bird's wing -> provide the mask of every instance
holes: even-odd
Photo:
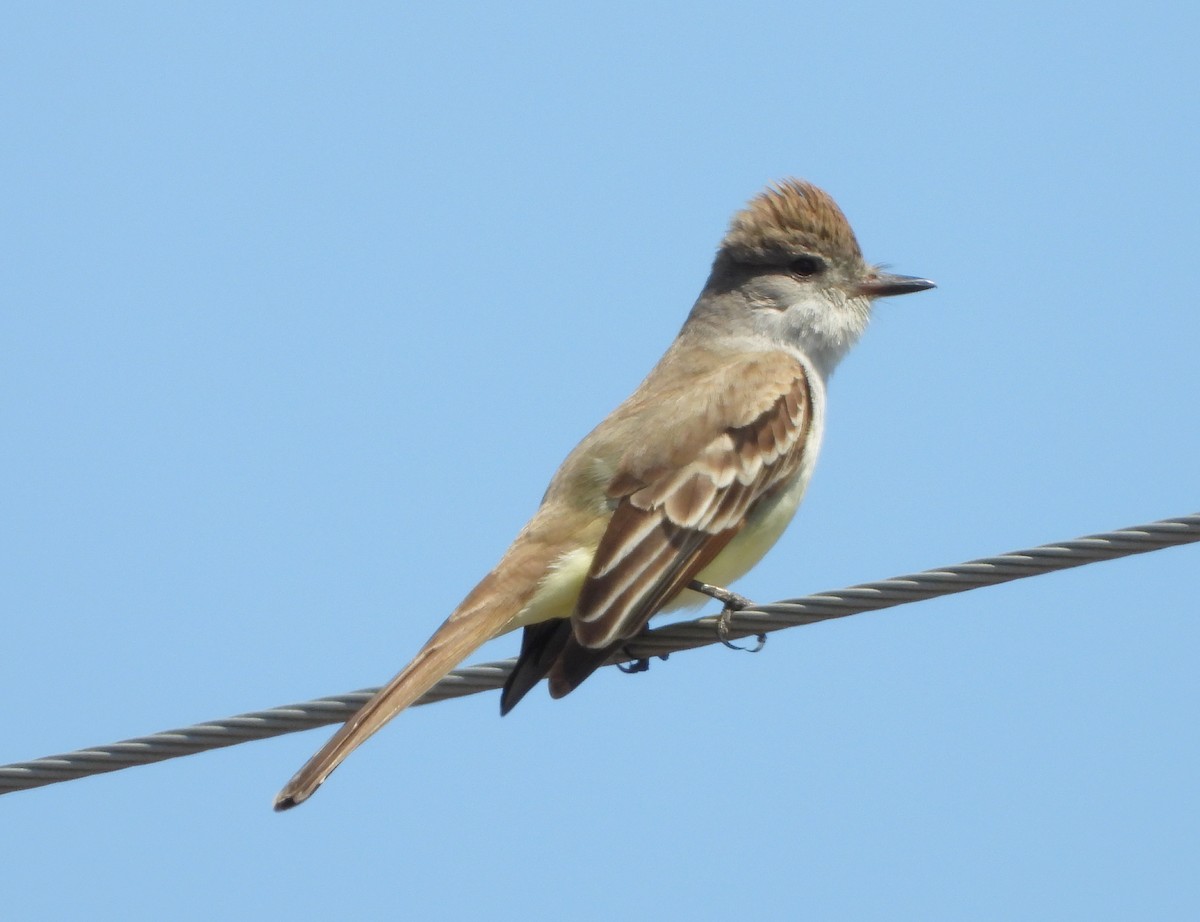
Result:
[[[728,388],[711,401],[697,400],[702,416],[677,422],[684,439],[650,438],[663,445],[658,452],[633,449],[619,467],[608,489],[616,507],[595,554],[572,617],[573,638],[550,672],[552,695],[566,694],[603,662],[611,645],[640,633],[649,619],[715,559],[745,524],[753,505],[789,483],[800,469],[813,418],[812,394],[805,366],[788,354],[773,353],[745,360],[734,372]],[[604,651],[605,657],[583,655],[585,650]],[[682,458],[678,449],[682,442],[692,446]]]

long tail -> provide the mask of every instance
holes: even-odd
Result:
[[[514,569],[521,570],[525,567],[508,568],[504,564],[513,562],[513,547],[504,561],[477,586],[441,626],[407,666],[365,704],[293,777],[277,795],[274,805],[276,811],[288,810],[308,799],[349,754],[390,720],[421,697],[438,681],[482,644],[498,634],[529,601],[537,587],[537,579],[512,579]]]

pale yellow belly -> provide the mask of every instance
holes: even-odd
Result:
[[[812,466],[806,465],[794,481],[768,506],[758,509],[744,528],[698,577],[701,581],[723,587],[729,585],[749,571],[777,541],[795,514],[806,488]],[[568,617],[574,608],[595,553],[595,548],[579,548],[563,556],[546,576],[534,598],[506,627],[505,631],[554,618]],[[709,597],[686,589],[663,607],[664,611],[703,605]]]

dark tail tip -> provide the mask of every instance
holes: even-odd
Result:
[[[273,808],[275,812],[283,812],[296,806],[300,802],[289,796],[280,796],[275,800]]]
[[[276,796],[273,806],[274,812],[283,812],[291,809],[302,803],[308,799],[309,794],[300,794],[289,789],[290,785]]]
[[[502,717],[510,712],[537,683],[545,677],[571,636],[572,627],[569,619],[554,619],[524,627],[521,650],[517,661],[502,690],[500,708]]]

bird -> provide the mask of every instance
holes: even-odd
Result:
[[[275,810],[286,810],[308,799],[348,754],[421,696],[483,643],[516,628],[524,629],[518,659],[500,695],[503,715],[545,677],[554,699],[570,693],[660,612],[705,601],[690,585],[728,585],[749,570],[779,538],[800,504],[819,454],[826,412],[826,384],[836,365],[866,330],[875,299],[935,288],[929,279],[899,275],[865,261],[851,225],[830,195],[808,182],[790,177],[769,185],[734,215],[718,249],[708,278],[676,338],[639,387],[571,451],[551,480],[540,505],[493,569],[475,586],[403,669],[362,706],[276,795]]]

